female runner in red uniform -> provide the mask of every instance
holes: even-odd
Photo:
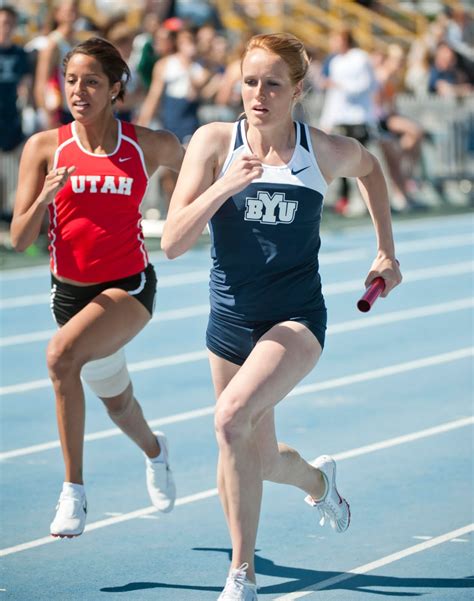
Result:
[[[114,116],[114,103],[123,97],[130,72],[114,46],[102,39],[92,38],[76,46],[64,60],[66,100],[74,119],[72,124],[36,134],[27,141],[20,163],[19,184],[11,230],[12,243],[16,250],[23,251],[37,239],[45,213],[49,211],[50,258],[52,279],[51,303],[53,314],[60,328],[47,347],[47,363],[55,394],[59,432],[65,465],[65,480],[50,532],[54,536],[79,536],[84,528],[87,510],[82,471],[85,412],[84,394],[81,377],[103,401],[111,418],[145,453],[148,491],[154,505],[163,512],[173,509],[176,492],[168,457],[167,441],[162,433],[151,431],[134,396],[122,348],[150,321],[154,304],[156,277],[147,255],[141,229],[139,208],[150,176],[161,164],[178,172],[182,161],[183,149],[174,135],[165,131],[154,131],[118,121]]]

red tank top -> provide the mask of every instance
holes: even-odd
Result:
[[[54,168],[76,166],[65,187],[56,196],[54,202],[49,205],[50,221],[49,233],[51,270],[54,274],[80,282],[103,282],[123,278],[142,271],[148,263],[141,226],[141,215],[139,208],[147,187],[148,179],[143,152],[138,144],[134,126],[118,120],[118,139],[116,149],[109,155],[92,154],[83,148],[75,130],[75,122],[59,128],[59,145],[54,156]]]

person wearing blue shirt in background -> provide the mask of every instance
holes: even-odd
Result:
[[[0,8],[0,150],[6,152],[15,149],[24,139],[21,120],[21,112],[18,106],[18,87],[25,81],[25,77],[31,73],[26,51],[23,48],[13,43],[12,39],[17,20],[17,13],[12,7],[4,6]]]
[[[16,150],[24,140],[24,136],[22,128],[22,115],[18,103],[18,95],[19,89],[23,88],[24,95],[28,94],[26,85],[28,77],[31,73],[31,68],[26,51],[21,47],[13,43],[13,36],[17,21],[17,14],[14,8],[5,5],[0,7],[0,153],[10,153]],[[11,215],[11,208],[8,201],[8,194],[3,191],[3,185],[0,181],[2,191],[0,201],[1,217],[9,221]]]
[[[462,96],[471,94],[474,88],[468,80],[467,75],[459,68],[457,55],[451,47],[446,42],[441,42],[436,49],[432,69],[431,67],[428,84],[428,92],[442,96]]]

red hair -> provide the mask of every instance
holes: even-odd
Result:
[[[247,43],[242,56],[241,65],[246,56],[250,51],[260,48],[277,55],[288,65],[291,81],[294,86],[304,79],[309,66],[310,60],[303,43],[294,35],[287,33],[274,33],[272,34],[261,34],[253,36]]]

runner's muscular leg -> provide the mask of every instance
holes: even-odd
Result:
[[[209,351],[209,358],[215,394],[215,398],[218,399],[234,376],[239,371],[240,366],[220,357]],[[224,514],[229,527],[228,512],[228,504],[225,489],[225,476],[220,459],[219,453],[217,468],[217,482],[220,498],[223,508]]]
[[[106,408],[109,416],[114,423],[150,458],[155,458],[160,454],[161,450],[156,437],[145,419],[142,409],[135,397],[133,391],[133,385],[131,380],[125,390],[120,394],[113,397],[100,397]]]
[[[325,485],[320,471],[315,468],[305,460],[301,456],[296,450],[284,443],[277,441],[274,418],[274,408],[267,410],[259,420],[255,429],[255,438],[258,447],[264,480],[296,486],[312,496],[315,500],[324,495]]]
[[[233,568],[244,562],[249,562],[248,577],[254,580],[254,549],[260,509],[263,475],[263,469],[260,459],[260,452],[256,442],[255,429],[259,420],[265,412],[274,407],[313,367],[320,355],[321,347],[312,333],[304,325],[294,322],[284,322],[275,326],[261,338],[246,361],[230,381],[218,398],[215,422],[220,454],[220,471],[225,474],[224,482],[229,526],[233,547]]]
[[[55,391],[59,434],[66,468],[66,481],[82,484],[82,462],[85,414],[84,392],[80,378],[80,372],[83,365],[89,361],[107,356],[115,352],[135,336],[150,319],[150,315],[143,305],[124,291],[117,289],[110,289],[103,292],[63,326],[53,337],[48,345],[47,356],[48,369]]]
[[[297,486],[316,499],[324,495],[324,483],[320,472],[303,459],[296,450],[281,442],[277,441],[274,417],[274,407],[265,411],[258,421],[254,430],[254,436],[260,456],[263,479],[269,481]],[[210,352],[210,359],[212,366],[212,373],[216,398],[218,398],[241,367],[215,355]],[[217,479],[219,492],[227,522],[228,520],[228,511],[224,480],[224,472],[220,461],[218,461]]]

